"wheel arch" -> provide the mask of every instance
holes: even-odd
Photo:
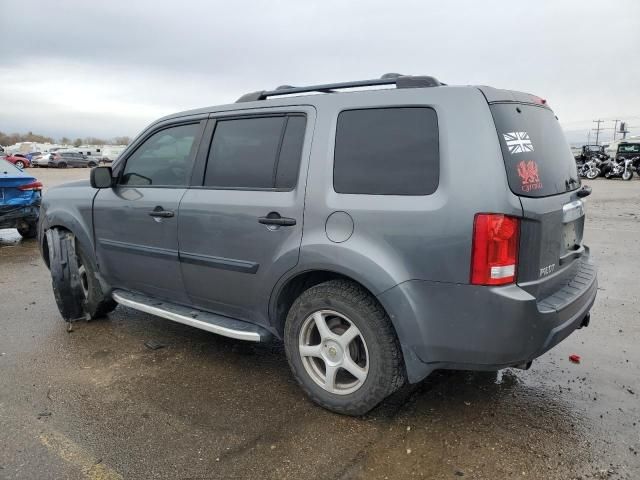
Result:
[[[315,268],[302,271],[297,271],[284,276],[273,289],[269,304],[269,317],[272,328],[278,336],[282,335],[287,315],[293,303],[303,292],[316,285],[332,280],[341,279],[349,281],[359,286],[369,293],[378,302],[388,315],[390,314],[375,293],[380,293],[376,286],[366,279],[337,268]]]
[[[77,243],[82,247],[84,251],[93,255],[94,251],[94,242],[90,231],[90,227],[86,225],[84,221],[78,219],[69,212],[60,210],[52,212],[47,212],[45,217],[42,221],[40,234],[41,242],[41,250],[42,256],[48,268],[50,268],[49,261],[49,247],[46,235],[46,231],[53,228],[60,228],[71,232],[74,236]]]
[[[337,279],[343,279],[351,281],[360,285],[366,289],[361,283],[340,272],[327,269],[315,269],[311,270],[299,271],[291,275],[285,276],[273,290],[269,304],[269,317],[271,325],[278,335],[282,336],[287,315],[294,301],[306,290],[314,286],[327,281]]]

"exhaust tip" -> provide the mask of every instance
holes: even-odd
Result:
[[[583,319],[579,327],[578,328],[588,327],[590,322],[590,313],[588,313]]]

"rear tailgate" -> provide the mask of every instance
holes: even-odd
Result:
[[[580,186],[575,161],[554,113],[545,105],[510,101],[490,103],[490,107],[497,129],[510,188],[520,199],[523,211],[518,264],[517,284],[537,298],[540,308],[560,309],[569,304],[573,296],[579,294],[591,285],[591,277],[595,275],[595,270],[589,261],[588,249],[583,245],[584,215],[584,202],[577,197],[576,193]]]

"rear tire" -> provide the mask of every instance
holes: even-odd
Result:
[[[93,168],[98,166],[99,165],[95,162],[89,162],[88,165],[89,168]]]
[[[24,162],[19,160],[15,162],[15,166],[21,169],[23,169],[25,168],[25,164]]]
[[[28,239],[35,238],[37,235],[37,223],[35,222],[29,222],[31,223],[27,223],[26,227],[19,227],[17,228],[18,232],[23,238]]]
[[[307,395],[317,404],[336,413],[362,416],[406,383],[401,350],[395,332],[385,311],[373,296],[357,284],[344,280],[333,280],[315,286],[303,292],[293,304],[287,316],[284,335],[286,354],[294,376]]]
[[[49,265],[52,277],[52,284],[57,305],[64,320],[70,322],[82,319],[93,319],[102,317],[114,309],[117,305],[111,298],[105,295],[97,276],[95,265],[76,241],[74,235],[67,230],[54,228],[46,231],[49,254]]]
[[[58,164],[58,168],[67,168],[67,164],[63,162],[61,162]]]

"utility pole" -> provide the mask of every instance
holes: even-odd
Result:
[[[615,119],[614,122],[613,138],[613,142],[615,142],[616,137],[616,133],[618,122],[621,120],[619,119]]]
[[[626,134],[629,132],[626,120],[625,122],[621,122],[620,126],[620,130],[623,136],[623,140],[627,139],[626,138]]]
[[[587,145],[590,145],[590,142],[591,130],[588,131]]]
[[[599,125],[605,121],[599,119],[595,121],[593,121],[593,123],[597,123],[596,132],[596,140],[595,144],[598,145],[599,143],[599,134],[601,129]]]

